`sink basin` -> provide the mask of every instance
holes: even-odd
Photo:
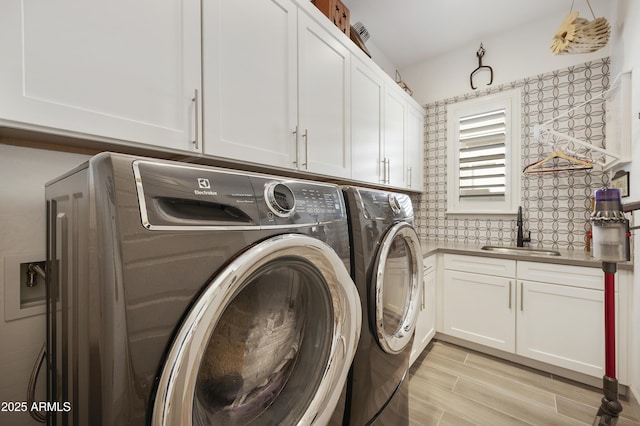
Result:
[[[486,246],[481,247],[482,250],[495,252],[508,254],[521,255],[544,256],[560,256],[561,254],[557,251],[553,250],[541,249],[537,249],[526,247],[520,247],[498,246],[484,245]]]

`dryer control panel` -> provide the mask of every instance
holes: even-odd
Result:
[[[346,211],[341,191],[336,185],[300,180],[291,180],[273,176],[235,171],[214,167],[165,161],[136,160],[133,165],[142,225],[149,230],[196,229],[243,228],[247,229],[278,226],[287,227],[327,223],[346,219]]]
[[[414,215],[412,204],[410,197],[406,194],[397,193],[385,191],[359,188],[357,192],[363,213],[367,219],[383,219],[412,220]]]
[[[252,181],[257,195],[262,194],[262,200],[258,199],[258,208],[260,209],[261,223],[268,226],[279,225],[304,225],[330,222],[344,219],[346,215],[343,198],[340,189],[334,185],[307,181],[293,180],[286,180],[252,177]]]

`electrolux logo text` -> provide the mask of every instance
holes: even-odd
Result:
[[[211,184],[208,178],[197,178],[198,185],[199,189],[194,190],[194,194],[199,195],[205,195],[214,196],[218,195],[217,191],[212,191],[211,188]]]

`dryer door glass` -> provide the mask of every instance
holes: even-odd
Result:
[[[361,323],[360,301],[354,284],[341,260],[330,247],[316,239],[299,235],[284,235],[269,239],[249,249],[237,258],[209,284],[186,316],[175,338],[159,380],[152,416],[152,425],[169,425],[182,424],[189,418],[194,425],[226,424],[231,425],[264,424],[292,425],[328,422],[339,400],[357,344]]]
[[[420,293],[422,285],[422,254],[418,237],[413,227],[406,223],[400,223],[391,228],[382,242],[375,268],[375,281],[373,286],[375,303],[374,319],[379,344],[386,352],[397,353],[401,351],[409,344],[414,331],[419,309]]]
[[[243,288],[224,310],[210,338],[198,372],[194,405],[194,424],[224,424],[245,425],[260,419],[260,424],[280,424],[293,423],[303,415],[319,384],[331,350],[333,313],[330,293],[320,274],[306,262],[294,258],[274,260],[256,271]]]

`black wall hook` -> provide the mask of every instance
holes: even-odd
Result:
[[[478,67],[470,73],[470,80],[471,88],[475,90],[477,87],[473,83],[473,77],[476,73],[482,69],[488,69],[490,72],[490,81],[486,85],[491,85],[493,81],[493,70],[490,66],[482,65],[482,59],[486,51],[481,43],[480,47],[476,53],[476,55],[478,58]]]

